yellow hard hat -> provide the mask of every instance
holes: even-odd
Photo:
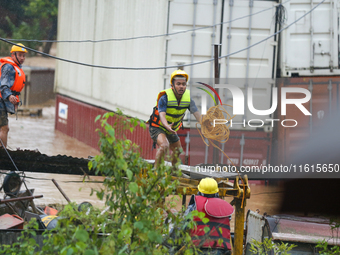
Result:
[[[205,178],[201,180],[198,186],[198,189],[201,193],[206,194],[214,194],[219,192],[218,185],[216,181],[212,178]]]
[[[177,70],[175,71],[171,74],[170,83],[173,84],[173,78],[176,76],[184,76],[186,79],[187,82],[189,80],[189,76],[185,71],[181,70]]]
[[[24,48],[22,48],[25,47],[23,44],[19,43],[16,45],[14,45],[12,47],[10,53],[17,52],[22,52],[27,53],[27,50]],[[19,45],[21,46],[16,46]],[[24,47],[19,47],[22,46]]]

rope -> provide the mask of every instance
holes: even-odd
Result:
[[[241,181],[243,185],[243,195],[242,199],[241,208],[243,208],[244,201],[245,197],[245,187],[244,182],[236,166],[228,156],[214,141],[221,143],[224,143],[228,141],[230,133],[229,129],[230,125],[219,124],[214,126],[214,121],[217,119],[229,121],[226,123],[230,123],[230,120],[236,116],[231,116],[223,107],[223,105],[216,105],[209,108],[206,115],[201,115],[200,123],[201,127],[201,132],[198,127],[196,122],[196,127],[203,141],[207,146],[211,145],[216,148],[225,155],[236,169]],[[207,144],[204,138],[206,138],[209,142]],[[230,106],[229,104],[225,106]]]
[[[230,23],[249,17],[254,16],[263,12],[279,7],[283,7],[283,4],[287,3],[291,0],[287,0],[287,1],[259,11],[251,14],[242,16],[234,19],[212,25],[200,27],[194,27],[196,28],[186,30],[169,33],[153,35],[146,35],[133,37],[121,38],[115,38],[96,40],[92,40],[88,39],[84,40],[47,40],[25,39],[6,39],[9,41],[35,42],[40,42],[44,43],[45,42],[66,43],[97,43],[115,41],[123,41],[141,39],[150,39],[155,38],[175,35],[190,32],[192,32],[209,28],[214,28],[221,25]]]
[[[229,122],[233,117],[221,106],[223,105],[215,105],[217,106],[210,107],[206,115],[202,115],[201,118],[201,131],[199,131],[202,138],[204,137],[203,136],[209,140],[217,141],[223,143],[227,142],[229,138],[230,132],[229,128],[231,124],[227,125],[215,125],[215,128],[213,125],[214,120],[219,119],[225,119]],[[203,142],[208,146],[209,146],[204,140],[203,138]],[[226,114],[228,118],[225,118],[224,114]],[[229,106],[231,105],[226,105]]]

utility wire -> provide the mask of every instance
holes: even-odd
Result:
[[[154,70],[172,68],[178,68],[178,65],[158,67],[116,67],[110,66],[94,65],[75,61],[57,57],[48,54],[25,46],[25,47],[22,48],[25,48],[39,54],[53,58],[59,60],[70,63],[77,64],[85,66],[92,67],[107,69],[126,70]],[[293,22],[275,33],[255,43],[244,48],[226,55],[222,56],[219,57],[219,59],[228,57],[234,55],[251,48],[265,41],[287,29],[309,14],[313,11],[324,2],[326,0],[322,0],[309,11]],[[191,66],[200,64],[210,62],[214,60],[214,58],[213,58],[206,60],[188,64],[184,64],[180,66],[186,67],[184,66]],[[22,47],[22,46],[16,44],[3,38],[0,38],[0,40],[13,45],[18,45],[16,46]]]
[[[7,39],[8,41],[12,41],[33,42],[47,42],[66,43],[79,43],[83,42],[92,43],[96,43],[112,41],[122,41],[140,39],[149,38],[147,39],[166,36],[170,36],[184,33],[191,32],[204,29],[217,27],[218,26],[236,21],[245,18],[262,13],[263,12],[270,10],[277,7],[278,6],[283,6],[281,5],[283,4],[279,4],[272,7],[267,8],[252,14],[239,17],[232,20],[227,21],[219,23],[214,25],[195,28],[187,30],[179,31],[171,33],[154,35],[149,35],[133,37],[123,38],[106,39],[98,40],[48,40],[44,40],[22,39]],[[291,0],[287,0],[284,4],[290,1]]]

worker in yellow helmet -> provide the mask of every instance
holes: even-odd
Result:
[[[27,51],[24,45],[20,43],[12,46],[10,53],[11,53],[10,57],[7,57],[0,59],[0,121],[0,138],[2,142],[0,145],[1,148],[2,144],[6,147],[7,145],[7,139],[9,130],[8,123],[8,113],[14,114],[17,107],[20,101],[19,96],[25,84],[25,75],[22,69],[22,64],[24,63]]]
[[[198,224],[195,228],[190,230],[190,234],[195,245],[201,247],[200,250],[214,250],[215,252],[210,254],[231,254],[232,246],[231,247],[230,224],[231,216],[235,209],[227,202],[219,198],[219,190],[217,182],[212,178],[203,178],[198,185],[198,194],[191,197],[185,215],[194,210],[205,213],[205,217],[210,220],[205,224],[199,217],[195,216],[194,221]],[[206,233],[203,229],[208,227],[210,231]]]
[[[150,124],[149,129],[150,135],[154,142],[154,148],[157,143],[159,148],[156,154],[155,163],[156,168],[170,148],[173,152],[172,157],[172,164],[174,165],[177,163],[179,155],[182,150],[181,144],[177,132],[181,126],[186,111],[188,108],[198,121],[200,120],[200,114],[194,102],[190,96],[190,92],[187,88],[187,84],[189,77],[185,71],[181,70],[176,70],[171,75],[170,80],[171,88],[161,91],[158,95],[156,105],[153,110],[153,112],[148,122]]]

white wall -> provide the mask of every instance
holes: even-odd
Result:
[[[59,9],[58,40],[98,40],[112,38],[122,38],[146,35],[164,34],[166,31],[167,1],[161,0],[71,0],[59,0]],[[150,115],[158,93],[163,87],[163,70],[142,71],[112,70],[88,67],[59,61],[57,61],[55,90],[59,93],[85,102],[115,111],[117,107],[123,110],[125,114],[139,117],[145,120]],[[153,39],[142,39],[114,42],[88,43],[58,43],[58,57],[95,65],[135,67],[151,67],[164,66],[165,52],[165,37],[161,37]]]
[[[326,75],[340,75],[338,56],[339,48],[339,29],[338,25],[339,13],[339,0],[326,0],[311,13],[307,15],[287,29],[282,33],[281,68],[281,75],[289,77],[294,73],[303,76]],[[319,0],[308,1],[306,0],[287,1],[284,5],[287,11],[287,19],[283,27],[287,26],[304,15],[319,3]]]
[[[193,0],[71,0],[59,0],[59,11],[58,40],[96,40],[112,38],[122,38],[149,35],[165,34],[168,26],[170,33],[192,29],[195,15],[196,15],[195,27],[199,28],[250,15],[249,0],[243,0],[233,1],[234,5],[229,7],[230,1],[226,0],[222,7],[222,0],[197,0],[196,8]],[[145,67],[172,66],[181,63],[187,64],[213,58],[213,43],[218,43],[222,40],[221,52],[223,56],[228,53],[228,32],[230,26],[231,30],[230,53],[247,47],[248,30],[250,17],[246,17],[223,25],[222,38],[220,34],[220,26],[164,37],[110,42],[92,43],[58,43],[57,53],[59,57],[95,65],[129,67]],[[59,93],[85,102],[111,110],[122,109],[124,113],[147,120],[155,103],[156,97],[159,91],[169,87],[169,76],[176,68],[163,69],[150,71],[113,70],[88,67],[57,61],[55,90]],[[230,57],[229,70],[227,74],[227,58],[221,59],[221,78],[246,78],[246,68],[249,67],[248,78],[271,78],[273,61],[273,38],[266,42],[250,49],[249,63],[247,59],[247,50]],[[255,43],[273,33],[275,22],[275,10],[273,1],[254,1],[253,13],[268,8],[272,8],[260,14],[254,14],[251,18],[251,44]],[[213,62],[183,68],[192,78],[210,78],[214,76]],[[270,108],[270,95],[259,98],[261,110]],[[262,84],[257,87],[268,91],[272,84]],[[230,9],[233,14],[230,18]],[[223,10],[225,14],[221,19]]]

